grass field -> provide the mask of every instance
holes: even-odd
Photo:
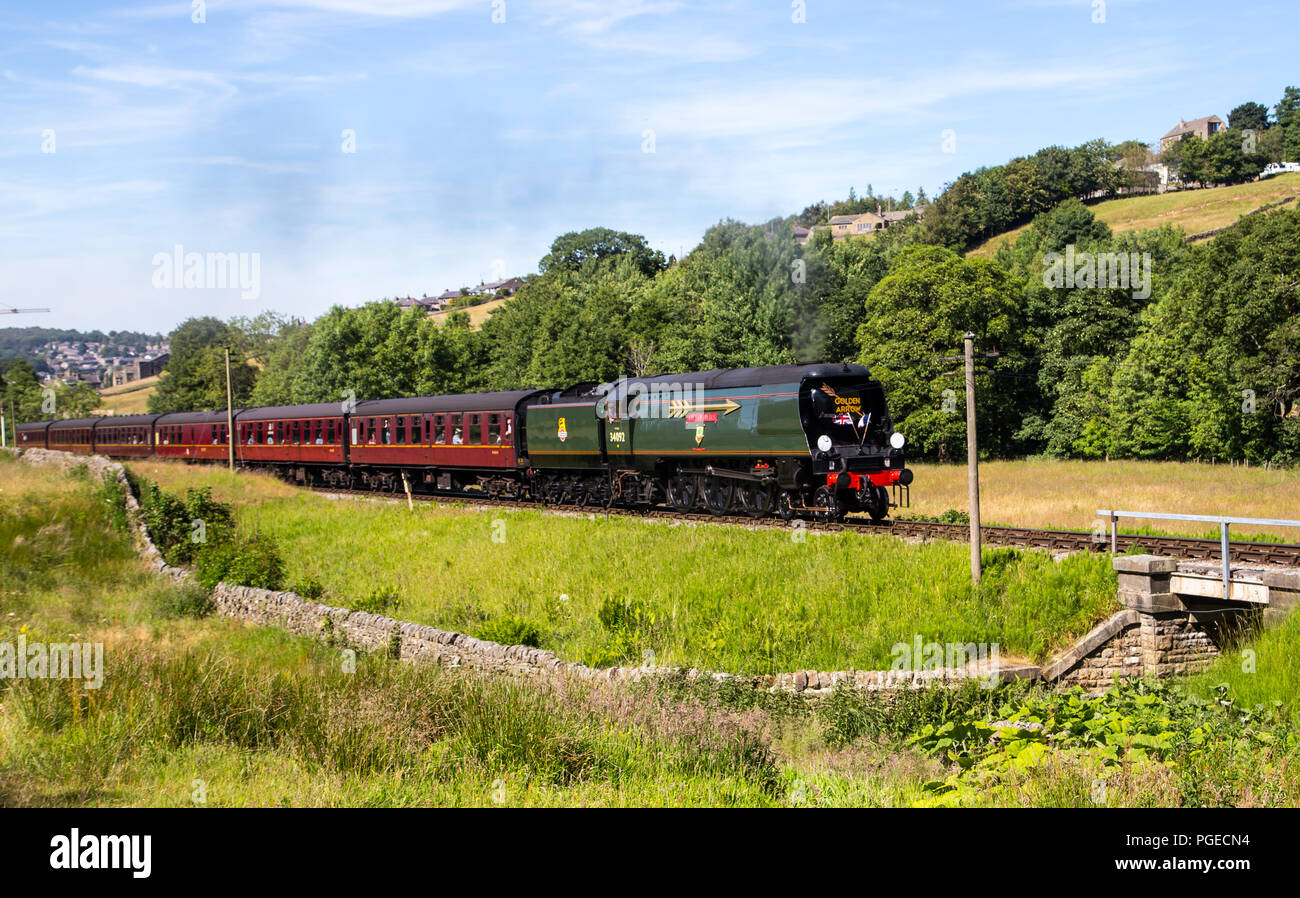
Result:
[[[1096,510],[1107,509],[1291,519],[1300,519],[1300,471],[1175,462],[1030,460],[985,462],[980,465],[982,519],[984,523],[1090,531],[1097,523]],[[948,509],[968,509],[968,479],[965,465],[917,464],[911,489],[912,507],[900,513],[936,516]],[[1170,521],[1124,520],[1120,523],[1122,533],[1144,526],[1181,535],[1219,537],[1213,525],[1206,529]],[[1237,527],[1233,535],[1255,534],[1283,542],[1300,542],[1300,528]]]
[[[917,690],[882,701],[878,695],[839,693],[825,700],[671,681],[624,690],[613,684],[479,677],[437,668],[417,668],[362,654],[349,674],[335,650],[282,632],[204,616],[193,592],[145,572],[99,487],[87,479],[28,467],[0,453],[0,640],[84,640],[104,643],[104,684],[96,691],[59,679],[0,679],[0,806],[805,806],[904,806],[933,800],[924,785],[951,776],[955,768],[903,744],[920,727],[970,719],[996,720],[1000,704],[1035,699],[1021,690]],[[949,797],[952,804],[1094,807],[1101,778],[1108,806],[1166,806],[1182,804],[1293,805],[1300,799],[1299,765],[1284,751],[1216,741],[1210,754],[1194,752],[1174,766],[1146,761],[1139,752],[1109,766],[1094,752],[1072,750],[1023,755],[1013,767]],[[1259,680],[1239,684],[1254,700],[1294,702],[1300,629],[1294,619],[1258,642]],[[285,489],[260,477],[221,484],[215,487],[250,501]],[[1203,680],[1206,693],[1241,666],[1234,656]]]
[[[1126,197],[1103,201],[1089,206],[1095,216],[1110,226],[1115,233],[1170,225],[1182,228],[1189,235],[1201,233],[1230,225],[1243,215],[1261,207],[1300,193],[1300,173],[1287,173],[1256,182],[1226,187],[1179,191],[1163,194]],[[992,258],[1002,243],[1014,243],[1016,238],[1029,225],[1025,225],[994,237],[968,251],[967,256]]]
[[[104,389],[99,391],[102,400],[101,407],[96,410],[96,414],[134,415],[135,414],[146,414],[148,401],[155,391],[158,379],[154,376],[118,387]]]
[[[442,324],[455,311],[466,311],[469,316],[471,329],[478,330],[491,314],[506,303],[509,299],[497,299],[463,309],[455,309],[432,313],[429,317],[436,322]]]
[[[969,583],[968,550],[957,542],[916,545],[882,536],[652,523],[625,517],[564,517],[533,510],[476,510],[417,503],[413,512],[403,503],[327,499],[313,494],[282,495],[283,485],[230,479],[230,474],[201,468],[161,471],[152,463],[131,466],[174,490],[184,483],[213,483],[215,495],[236,498],[246,524],[273,535],[284,549],[290,585],[315,579],[324,585],[325,600],[346,607],[371,607],[387,593],[396,596],[390,615],[501,642],[529,642],[590,666],[641,664],[650,656],[659,664],[747,673],[888,668],[894,644],[914,641],[998,643],[1004,656],[1045,659],[1116,608],[1114,578],[1107,557],[1076,556],[1057,563],[1043,552],[988,551],[983,589],[977,594]]]

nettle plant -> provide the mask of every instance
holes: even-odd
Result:
[[[999,707],[995,714],[922,726],[906,742],[927,753],[939,756],[956,769],[949,777],[924,784],[933,804],[952,804],[977,795],[995,795],[998,788],[1062,752],[1079,754],[1105,768],[1146,761],[1182,769],[1224,764],[1225,755],[1249,761],[1268,747],[1288,754],[1300,747],[1300,737],[1291,727],[1281,702],[1247,708],[1236,705],[1226,684],[1217,686],[1212,699],[1152,679],[1134,682],[1118,681],[1101,696],[1088,697],[1077,687],[1065,693],[1036,693]]]

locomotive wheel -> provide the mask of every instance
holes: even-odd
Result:
[[[844,511],[840,506],[834,491],[826,486],[820,486],[814,494],[812,505],[819,507],[813,514],[815,520],[822,522],[830,522],[842,519],[844,515]]]
[[[889,512],[889,498],[887,489],[882,486],[873,486],[871,490],[871,499],[864,505],[872,520],[878,521],[883,519]]]
[[[698,495],[698,481],[693,477],[676,475],[669,479],[667,487],[667,501],[677,511],[683,513],[689,512],[694,508]]]
[[[775,502],[771,485],[754,483],[746,485],[738,490],[737,496],[742,512],[751,518],[758,519],[770,514],[774,508]]]
[[[796,511],[790,494],[787,490],[779,489],[775,499],[775,513],[778,518],[784,521],[792,520],[796,515]]]
[[[727,514],[731,507],[735,496],[736,486],[734,481],[724,478],[711,478],[705,484],[704,499],[705,506],[710,513],[719,516]]]

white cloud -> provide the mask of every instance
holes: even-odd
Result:
[[[1078,90],[1103,91],[1110,86],[1129,83],[1166,69],[1158,65],[1108,65],[1102,62],[1048,69],[1039,65],[1010,65],[1004,60],[976,59],[944,71],[919,75],[860,78],[808,77],[775,80],[738,87],[719,85],[690,89],[677,96],[624,105],[622,123],[630,132],[652,127],[660,138],[676,136],[685,139],[719,139],[781,136],[798,141],[801,134],[809,145],[827,139],[827,132],[847,126],[912,119],[940,103],[998,93]]]

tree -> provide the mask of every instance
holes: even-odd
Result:
[[[1124,360],[1116,369],[1112,391],[1117,451],[1139,457],[1245,459],[1287,464],[1300,463],[1300,421],[1295,414],[1300,397],[1300,298],[1294,274],[1300,267],[1300,210],[1285,208],[1245,218],[1207,244],[1191,248],[1162,299],[1148,310]]]
[[[1300,88],[1288,86],[1275,108],[1275,120],[1282,133],[1282,153],[1285,161],[1300,161]]]
[[[916,246],[902,251],[889,272],[868,295],[863,323],[858,331],[859,359],[884,385],[894,422],[918,453],[942,458],[955,455],[965,440],[964,398],[960,366],[942,359],[957,352],[967,329],[977,334],[980,351],[997,350],[1007,358],[981,365],[976,388],[980,403],[980,444],[993,454],[1011,454],[1019,448],[1015,434],[1034,392],[1023,358],[1023,319],[1018,291],[1008,274],[997,262],[981,259],[965,259],[942,247]]]
[[[0,359],[0,397],[3,401],[6,417],[10,430],[6,438],[11,446],[15,442],[11,439],[16,432],[12,428],[18,424],[47,419],[55,415],[43,408],[43,394],[33,366],[24,359],[18,358]]]
[[[589,262],[597,262],[615,256],[628,255],[637,269],[646,276],[653,276],[667,266],[662,253],[650,248],[642,236],[599,227],[577,232],[569,232],[555,239],[548,254],[539,261],[539,271],[543,274],[554,268],[576,272]]]
[[[211,317],[187,319],[169,337],[170,359],[149,402],[150,413],[225,409],[227,402],[225,352],[229,348],[231,356],[230,372],[235,407],[247,404],[257,376],[257,370],[248,363],[248,340],[238,329]]]
[[[262,352],[263,365],[251,395],[251,404],[258,406],[272,406],[294,404],[302,400],[295,390],[295,383],[299,375],[300,367],[307,353],[313,331],[312,324],[290,324],[281,327]]]
[[[1238,130],[1250,129],[1260,133],[1269,127],[1267,106],[1253,101],[1242,103],[1229,112],[1228,119],[1229,127]]]

